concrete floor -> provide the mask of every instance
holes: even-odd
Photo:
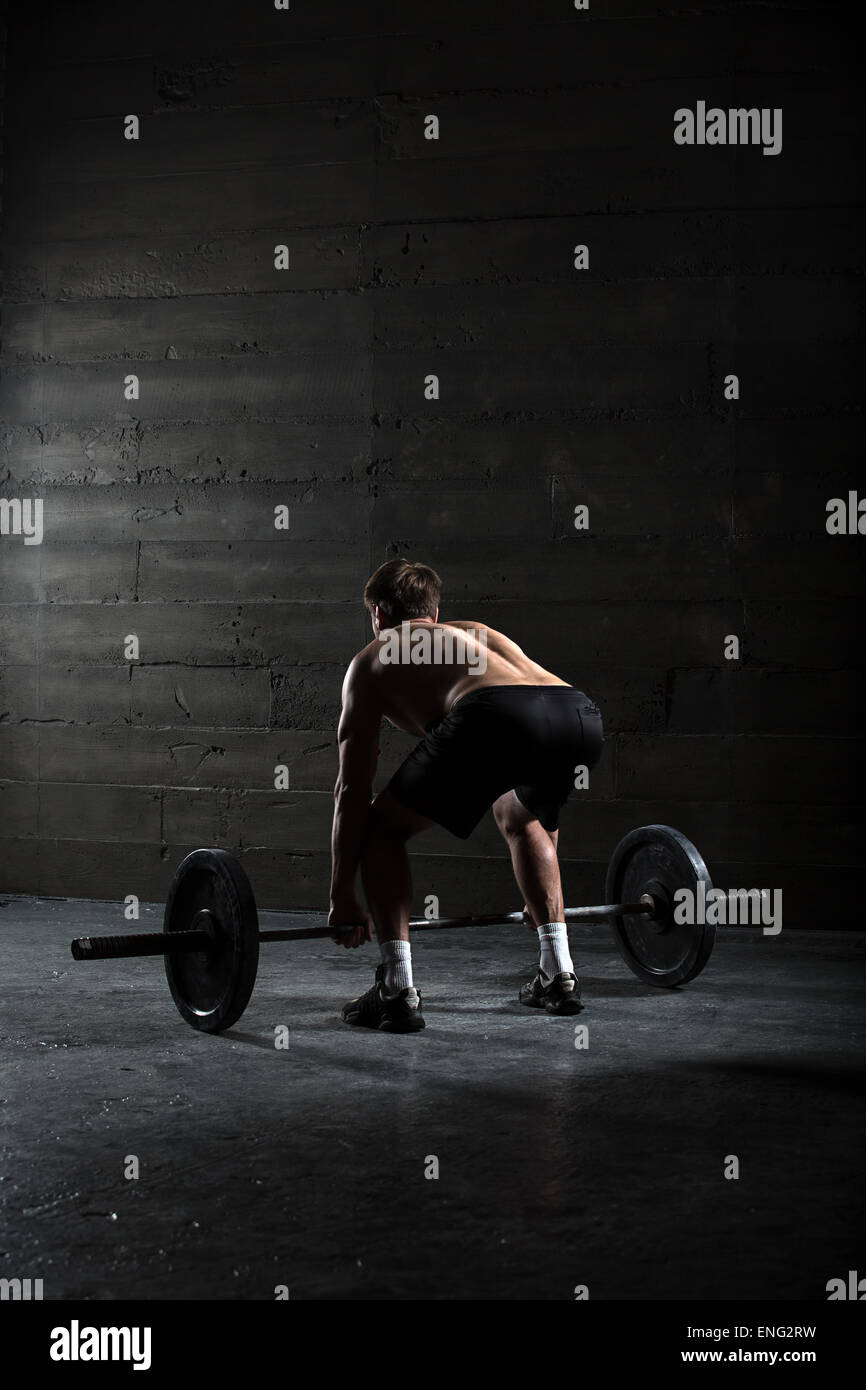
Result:
[[[287,1285],[292,1299],[573,1299],[575,1285],[588,1285],[590,1299],[826,1299],[826,1281],[862,1266],[864,936],[815,932],[764,938],[744,930],[722,931],[705,974],[679,992],[656,991],[633,978],[602,928],[571,932],[588,1008],[576,1019],[553,1019],[519,1007],[514,995],[535,964],[530,934],[513,927],[420,935],[415,946],[416,979],[426,1000],[427,1030],[409,1038],[352,1030],[338,1022],[338,1006],[370,983],[376,948],[350,952],[324,941],[264,946],[258,986],[240,1024],[223,1036],[197,1035],[175,1013],[159,959],[75,964],[67,947],[73,935],[123,930],[114,904],[5,897],[0,912],[7,990],[2,1026],[1,1278],[43,1278],[45,1299],[273,1299],[275,1285]],[[290,1049],[274,1050],[274,1026],[289,1025]],[[140,930],[161,925],[161,906],[145,908]],[[575,1023],[589,1025],[589,1049],[574,1048]],[[739,1156],[740,1180],[723,1178],[726,1155]],[[140,1159],[139,1180],[123,1178],[125,1157]],[[439,1180],[425,1179],[425,1159],[438,1157]],[[303,921],[266,913],[263,926]]]

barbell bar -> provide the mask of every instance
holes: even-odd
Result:
[[[70,945],[74,960],[85,961],[163,955],[170,990],[181,1015],[197,1030],[223,1032],[243,1014],[256,980],[260,944],[337,937],[354,929],[322,926],[260,931],[254,895],[244,868],[229,852],[219,849],[198,849],[185,858],[174,877],[165,909],[163,932],[76,938]],[[688,838],[669,826],[648,825],[629,832],[614,850],[607,872],[605,892],[613,901],[600,905],[564,909],[566,922],[611,922],[617,947],[634,973],[645,982],[670,989],[695,977],[705,965],[713,947],[714,927],[708,923],[677,923],[674,912],[676,890],[686,888],[695,892],[700,881],[706,893],[713,887],[702,857]],[[409,921],[412,932],[526,923],[523,911]]]
[[[201,927],[161,933],[153,932],[138,934],[77,938],[71,943],[72,955],[77,961],[159,955],[181,955],[209,949],[213,940],[214,928],[203,921]],[[527,924],[527,916],[522,912],[442,918],[410,919],[409,926],[412,931],[457,929],[461,928],[518,923]],[[610,904],[593,907],[569,908],[565,910],[566,921],[595,921],[618,915],[654,914],[654,902],[649,896],[647,901],[635,904]],[[321,927],[258,930],[259,944],[323,938],[333,938],[354,931],[354,926],[336,927]],[[200,916],[210,915],[205,908]]]

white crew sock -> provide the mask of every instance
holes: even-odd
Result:
[[[558,974],[564,972],[574,973],[574,967],[569,949],[566,924],[562,921],[538,925],[537,930],[540,946],[540,972],[547,981],[551,980]]]
[[[386,994],[395,994],[404,989],[413,987],[413,983],[410,942],[401,940],[380,942],[380,955],[385,968],[383,984]]]

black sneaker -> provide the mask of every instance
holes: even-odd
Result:
[[[545,985],[539,973],[530,983],[521,987],[518,996],[520,1003],[532,1007],[543,1008],[549,1013],[559,1015],[572,1015],[578,1013],[583,1007],[580,996],[579,980],[572,972],[561,972]]]
[[[404,989],[394,996],[387,996],[383,991],[384,965],[378,965],[374,985],[360,997],[348,1002],[341,1011],[342,1020],[354,1026],[361,1026],[394,1033],[408,1033],[422,1030],[426,1024],[422,1014],[420,993],[412,987]]]

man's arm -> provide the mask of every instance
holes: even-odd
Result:
[[[355,897],[355,883],[364,832],[369,814],[375,771],[378,758],[381,712],[365,662],[356,656],[350,664],[343,683],[341,716],[338,729],[339,771],[334,791],[335,803],[332,836],[331,904],[352,903]]]

